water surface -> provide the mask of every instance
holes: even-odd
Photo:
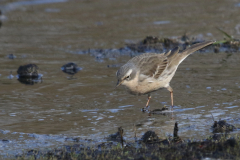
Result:
[[[213,122],[212,114],[215,120],[225,119],[239,128],[239,111],[240,101],[239,96],[240,84],[239,79],[240,75],[239,71],[240,55],[236,53],[196,53],[188,57],[179,67],[171,83],[174,93],[174,105],[173,120],[171,114],[149,116],[139,110],[146,105],[147,96],[133,96],[128,94],[123,87],[115,88],[116,81],[115,74],[119,66],[127,62],[132,57],[128,55],[98,59],[95,53],[91,55],[91,49],[100,48],[104,49],[124,47],[125,42],[135,42],[149,35],[168,37],[181,35],[187,31],[199,38],[209,39],[222,38],[221,34],[216,31],[215,27],[224,25],[225,29],[231,34],[236,34],[235,22],[239,21],[238,10],[234,1],[215,3],[218,1],[202,2],[185,0],[181,2],[167,1],[138,1],[116,1],[112,2],[84,1],[66,1],[59,3],[52,3],[33,5],[24,1],[11,2],[7,1],[1,2],[1,7],[6,17],[0,30],[0,77],[1,87],[0,94],[1,114],[0,128],[2,132],[0,139],[5,139],[10,141],[0,143],[1,154],[24,148],[43,148],[67,143],[64,138],[77,136],[83,138],[101,140],[108,135],[117,131],[117,127],[122,126],[127,140],[132,141],[134,134],[133,125],[137,125],[137,134],[139,138],[146,130],[153,130],[161,136],[172,134],[175,121],[179,121],[179,135],[184,139],[193,138],[200,139],[212,134],[210,128]],[[19,65],[34,63],[38,65],[43,79],[42,83],[37,83],[33,85],[26,85],[19,82],[16,77]],[[152,110],[170,105],[170,94],[166,89],[153,93],[150,105]],[[75,62],[82,70],[73,76],[68,75],[61,71],[61,67],[68,62]],[[90,49],[90,54],[84,54],[80,51]],[[8,54],[14,54],[16,59],[9,59]],[[14,9],[7,8],[15,3]]]

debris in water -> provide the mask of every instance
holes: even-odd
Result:
[[[42,74],[39,74],[39,69],[37,65],[33,64],[28,64],[26,65],[20,66],[18,69],[17,74],[18,72],[17,78],[18,76],[18,81],[24,84],[32,85],[36,83],[42,82]]]
[[[168,111],[169,110],[168,107],[167,108],[165,104],[164,107],[160,109],[155,109],[149,112],[149,114],[158,114],[167,115],[165,114],[168,113],[163,111]]]
[[[61,69],[62,71],[68,74],[73,75],[75,74],[83,68],[78,67],[77,64],[76,64],[72,62],[71,62],[69,63],[68,63],[62,66]]]
[[[154,131],[148,131],[142,136],[141,140],[145,143],[151,143],[159,141],[159,139],[157,135]]]
[[[29,78],[29,77],[33,78],[37,78],[39,75],[39,69],[37,65],[33,64],[28,64],[26,65],[20,66],[17,71],[19,78]]]
[[[236,127],[230,124],[229,124],[224,120],[220,120],[218,121],[214,121],[214,123],[212,127],[213,131],[213,133],[221,133],[234,131],[236,128]]]
[[[15,59],[17,57],[15,55],[11,54],[10,53],[7,57],[10,59]]]
[[[115,133],[108,136],[106,139],[110,141],[114,141],[121,142],[123,145],[124,140],[123,139],[123,131],[122,127],[119,127],[118,130],[119,131]]]

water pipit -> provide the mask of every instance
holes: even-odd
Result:
[[[127,89],[129,93],[136,95],[140,95],[147,94],[148,96],[148,100],[146,104],[147,109],[149,102],[151,98],[150,94],[153,92],[158,90],[162,88],[166,88],[170,92],[171,100],[171,105],[173,109],[173,90],[170,85],[170,82],[174,75],[180,63],[188,56],[192,53],[209,45],[215,42],[213,41],[206,41],[208,42],[197,43],[179,53],[179,46],[168,52],[160,54],[152,53],[145,53],[135,57],[131,59],[116,72],[117,80],[118,78],[117,86],[124,85]]]

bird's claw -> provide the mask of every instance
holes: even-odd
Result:
[[[151,107],[149,106],[147,106],[141,109],[142,112],[146,112],[150,110],[147,110]]]

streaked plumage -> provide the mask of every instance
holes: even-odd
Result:
[[[165,53],[160,54],[152,53],[145,53],[135,57],[131,59],[117,71],[118,86],[121,84],[125,86],[131,94],[139,95],[144,94],[148,94],[150,100],[150,93],[157,90],[162,88],[166,88],[170,91],[172,99],[172,107],[173,105],[173,100],[172,93],[173,91],[169,84],[177,69],[179,64],[189,55],[194,52],[209,45],[213,43],[213,41],[208,41],[206,42],[198,43],[194,45],[179,53],[179,47],[174,48],[173,50]]]

